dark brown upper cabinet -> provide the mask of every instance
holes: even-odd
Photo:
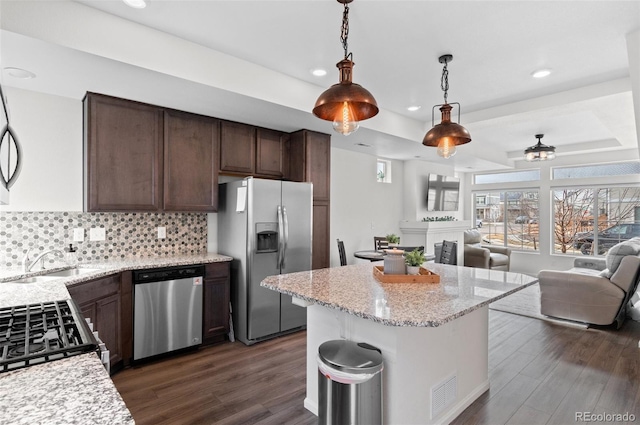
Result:
[[[164,117],[165,130],[164,139],[164,209],[168,211],[216,211],[218,202],[218,168],[219,146],[219,120],[212,118],[176,111],[166,110]]]
[[[219,151],[219,120],[194,114],[166,109],[155,106],[88,92],[84,100],[85,211],[201,211],[212,212],[217,210],[217,203]]]
[[[330,180],[331,138],[329,135],[307,130],[301,130],[290,134],[288,143],[289,159],[289,169],[286,178],[292,181],[313,182],[313,196],[314,202],[319,201],[330,201]]]
[[[261,128],[235,122],[221,121],[221,140],[220,171],[227,174],[278,179],[282,179],[285,174],[285,145],[286,135],[279,131]]]
[[[163,149],[163,114],[161,109],[153,106],[97,94],[88,93],[84,101],[84,202],[86,211],[158,211],[162,209]]]
[[[251,175],[255,173],[256,143],[256,128],[249,125],[233,122],[221,121],[221,142],[220,165],[220,171],[236,174]]]
[[[285,137],[283,133],[278,131],[260,128],[257,128],[257,153],[255,175],[266,176],[280,179],[284,177],[285,157]]]

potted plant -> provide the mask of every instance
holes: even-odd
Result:
[[[412,251],[405,254],[405,262],[407,266],[407,273],[411,275],[415,275],[419,274],[419,269],[422,264],[426,261],[426,259],[423,252],[416,248]]]
[[[388,243],[388,246],[391,247],[398,246],[400,239],[400,237],[392,233],[393,234],[389,234],[385,237]]]

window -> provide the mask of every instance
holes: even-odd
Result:
[[[573,188],[557,189],[553,191],[554,221],[554,252],[561,253],[591,255],[604,255],[613,245],[640,235],[640,187],[612,187],[610,188]]]
[[[635,175],[640,174],[640,162],[636,161],[631,162],[627,162],[611,164],[606,164],[586,166],[570,167],[559,167],[553,169],[553,179],[578,178],[597,177],[623,175]]]
[[[538,214],[539,210],[538,191],[505,191],[503,192],[487,192],[475,194],[475,206],[476,222],[482,222],[482,226],[478,226],[484,240],[489,243],[501,245],[520,250],[538,250],[539,234]]]
[[[506,172],[487,174],[474,174],[474,183],[477,184],[500,183],[534,181],[540,179],[540,170],[525,170],[527,171]]]
[[[377,162],[377,173],[376,178],[377,182],[387,183],[391,183],[391,165],[390,161],[386,160],[378,159]]]

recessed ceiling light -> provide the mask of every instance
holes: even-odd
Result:
[[[123,0],[124,3],[129,6],[133,8],[140,9],[142,9],[146,7],[146,1],[144,0]]]
[[[549,69],[541,69],[533,72],[531,73],[532,77],[537,78],[543,78],[548,76],[551,74],[551,70]]]
[[[407,110],[413,112],[418,110],[422,108],[421,107],[420,105],[414,105],[407,107]]]
[[[19,68],[13,67],[5,67],[4,69],[7,73],[9,75],[12,77],[22,79],[32,79],[36,77],[37,76],[33,73],[27,70]]]
[[[323,69],[317,68],[319,69],[313,69],[311,72],[314,76],[319,77],[325,76],[327,73],[328,72],[324,69]]]

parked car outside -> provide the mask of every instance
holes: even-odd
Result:
[[[515,222],[515,224],[525,224],[529,223],[529,218],[530,217],[524,215],[516,217]]]
[[[603,254],[609,249],[620,242],[628,240],[634,237],[640,236],[640,223],[622,223],[609,227],[598,234],[598,254]],[[574,247],[580,250],[585,256],[591,254],[592,248],[594,241],[594,233],[592,232],[577,233],[574,242]]]
[[[483,224],[483,223],[482,219],[478,218],[476,218],[476,226],[477,228],[481,228]]]

